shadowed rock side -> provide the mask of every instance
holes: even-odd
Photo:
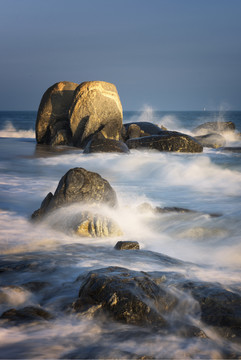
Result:
[[[64,81],[63,82],[59,82],[47,89],[42,98],[39,106],[36,123],[36,137],[37,143],[41,144],[56,145],[70,145],[72,140],[72,136],[69,124],[69,109],[72,103],[75,89],[79,85],[76,83]]]
[[[17,324],[20,323],[33,322],[47,320],[51,320],[55,318],[47,311],[40,307],[29,306],[19,309],[17,309],[13,308],[6,311],[1,315],[0,319],[8,320],[9,321]]]
[[[156,135],[148,136],[132,139],[126,141],[127,146],[131,149],[145,148],[158,150],[161,151],[190,152],[191,153],[202,152],[203,148],[201,144],[193,138],[191,136],[177,132],[171,131],[162,131],[160,135]]]
[[[224,132],[234,132],[235,130],[235,124],[232,122],[231,121],[227,122],[222,122],[216,121],[218,122],[207,122],[200,125],[192,130],[193,133],[197,135],[204,135],[212,133],[216,133],[221,134]]]
[[[39,219],[51,211],[70,204],[80,202],[80,203],[97,204],[105,204],[112,207],[117,206],[117,198],[114,190],[109,183],[98,174],[93,172],[88,171],[82,168],[72,168],[62,177],[54,194],[49,193],[43,201],[40,208],[32,214],[32,219]]]
[[[72,105],[70,109],[69,117],[73,138],[73,145],[80,147],[84,147],[94,134],[101,132],[105,138],[119,140],[122,128],[123,112],[122,107],[116,87],[113,84],[101,81],[91,81],[87,82],[83,82],[76,88]]]
[[[126,123],[123,125],[122,134],[123,138],[125,141],[129,139],[147,136],[154,135],[158,135],[162,134],[163,129],[156,125],[150,122],[135,122],[131,123]]]

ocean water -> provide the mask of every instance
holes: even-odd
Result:
[[[131,150],[130,154],[84,154],[81,149],[61,147],[54,149],[44,146],[36,146],[35,129],[36,112],[0,112],[0,267],[4,269],[9,263],[12,270],[0,272],[0,290],[7,294],[4,299],[0,298],[0,314],[10,308],[20,308],[31,305],[43,307],[55,315],[55,319],[50,322],[45,322],[8,326],[3,324],[0,328],[0,358],[40,359],[79,357],[87,358],[92,349],[110,349],[102,356],[120,358],[123,351],[140,357],[144,355],[156,358],[222,358],[223,340],[212,331],[208,339],[188,338],[170,334],[165,336],[127,325],[116,323],[107,323],[64,313],[61,309],[77,298],[80,284],[75,281],[78,276],[91,270],[109,266],[120,266],[139,271],[176,271],[191,279],[218,282],[225,288],[234,287],[241,290],[241,234],[241,152],[206,148],[202,154],[167,153],[143,150]],[[109,181],[117,194],[119,205],[117,209],[101,208],[102,213],[109,215],[118,223],[123,231],[123,236],[116,238],[81,238],[67,232],[54,230],[48,221],[37,225],[29,221],[31,214],[37,209],[48,192],[54,192],[60,179],[69,169],[79,167],[96,172]],[[124,122],[137,121],[147,121],[189,134],[198,125],[207,121],[233,121],[237,127],[234,135],[224,134],[228,146],[241,147],[241,112],[160,112],[147,108],[142,111],[124,112]],[[137,206],[147,202],[153,206],[186,208],[196,212],[155,214],[149,211],[139,211]],[[120,252],[113,249],[118,240],[132,240],[140,242],[141,251]],[[188,262],[180,269],[174,266],[166,268],[164,263],[159,260],[158,253]],[[46,282],[51,285],[38,292],[29,291],[21,285],[35,281]],[[241,355],[241,346],[228,341],[225,346],[235,353]],[[62,224],[67,214],[60,211],[57,216]],[[82,210],[82,206],[68,210],[72,212]]]

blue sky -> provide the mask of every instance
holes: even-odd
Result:
[[[124,110],[140,110],[146,105],[159,110],[198,110],[204,107],[211,110],[218,109],[241,110],[241,0],[0,0],[0,110],[37,110],[43,93],[50,86],[56,82],[65,80],[79,83],[90,80],[100,80],[112,82],[117,87]]]

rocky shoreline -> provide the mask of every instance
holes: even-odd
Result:
[[[7,285],[0,290],[0,304],[9,304],[12,293],[28,293],[34,296],[38,294],[41,300],[39,306],[28,306],[16,308],[7,308],[0,316],[0,326],[6,327],[45,322],[50,323],[60,316],[101,320],[104,324],[111,322],[136,327],[140,333],[146,329],[152,333],[157,333],[163,336],[177,335],[183,338],[209,340],[213,340],[212,333],[224,342],[219,350],[225,358],[241,357],[241,352],[235,353],[226,348],[225,340],[238,345],[241,339],[241,300],[240,287],[234,287],[231,283],[224,286],[218,282],[202,281],[183,274],[182,270],[194,265],[160,254],[143,250],[138,242],[132,239],[125,241],[118,240],[123,234],[123,230],[115,220],[104,214],[102,210],[104,206],[114,211],[118,206],[118,196],[110,183],[99,174],[80,167],[70,168],[61,178],[54,193],[49,192],[43,200],[39,209],[33,212],[31,220],[35,227],[47,220],[49,225],[62,232],[62,221],[57,212],[70,209],[70,213],[65,215],[68,234],[83,237],[92,238],[113,237],[118,241],[112,250],[114,258],[124,256],[130,257],[136,253],[143,258],[158,259],[159,265],[171,270],[149,272],[132,270],[127,267],[107,266],[89,271],[88,269],[73,279],[66,281],[66,289],[54,286],[54,270],[47,275],[48,281],[41,281],[40,274],[43,260],[29,257],[28,261],[16,260],[2,260],[0,264],[0,273],[7,278],[8,274],[15,274],[19,281],[17,285]],[[215,149],[225,149],[224,133],[228,132],[235,133],[234,123],[206,123],[193,130],[193,136],[165,129],[149,122],[136,122],[123,124],[122,106],[115,86],[109,83],[93,81],[79,84],[67,82],[56,83],[46,91],[41,101],[36,122],[36,139],[39,146],[48,145],[55,147],[60,145],[77,147],[83,149],[83,154],[99,152],[116,152],[128,155],[132,149],[148,149],[158,151],[196,153],[202,152],[204,147],[211,147]],[[155,207],[145,202],[135,210],[144,213],[150,211],[158,215],[172,212],[181,213],[192,212],[192,210],[176,207]],[[106,358],[112,355],[104,348],[94,348],[86,350],[87,358],[97,358],[102,354]],[[22,274],[26,271],[33,271],[35,280],[27,283],[21,282],[18,274]],[[62,296],[63,302],[50,310],[44,307],[56,297],[56,291]],[[78,213],[71,213],[71,206],[87,206],[86,210],[80,209]],[[128,358],[139,358],[127,352],[118,355]],[[77,358],[81,354],[77,353],[66,354],[66,358]],[[212,217],[218,217],[222,214],[207,214]],[[49,260],[53,261],[55,255],[49,255]],[[228,146],[225,151],[233,151]],[[151,358],[143,354],[142,358]]]

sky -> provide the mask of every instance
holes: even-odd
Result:
[[[37,110],[43,94],[50,86],[59,81],[69,81],[80,83],[84,81],[99,80],[110,82],[116,85],[124,110],[141,110],[146,106],[159,110],[202,110],[205,106],[206,110],[241,110],[241,0],[0,0],[0,110]]]

